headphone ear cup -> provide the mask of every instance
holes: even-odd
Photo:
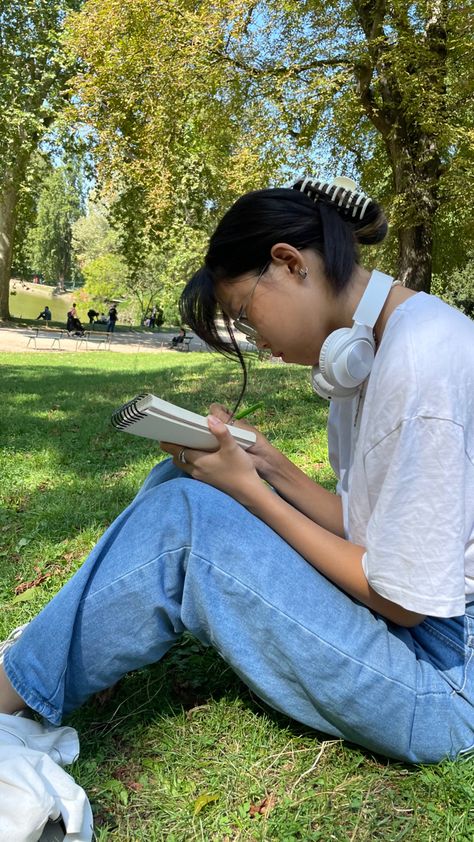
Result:
[[[340,385],[334,385],[328,382],[323,375],[318,366],[313,366],[311,376],[313,390],[321,397],[327,400],[334,398],[341,398],[352,397],[358,392],[358,387],[351,387],[347,388]]]
[[[324,378],[335,386],[337,383],[331,375],[331,370],[333,361],[341,344],[351,335],[351,328],[341,328],[332,332],[325,340],[321,348],[319,359],[319,368]]]
[[[327,337],[321,348],[318,367],[314,366],[312,375],[313,387],[323,398],[348,397],[357,393],[361,385],[370,374],[374,360],[375,352],[374,326],[390,293],[393,282],[391,277],[375,270],[371,275],[366,289],[360,300],[353,317],[353,324],[351,328],[341,328],[336,330]],[[307,179],[302,185],[304,191]]]
[[[375,344],[371,328],[357,324],[350,328],[342,328],[335,331],[327,337],[321,349],[319,363],[322,375],[331,384],[339,388],[348,389],[357,388],[367,377],[370,373],[373,363],[375,351]]]

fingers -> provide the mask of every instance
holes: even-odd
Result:
[[[189,474],[193,476],[193,470],[202,464],[202,459],[217,453],[221,450],[226,451],[238,446],[234,441],[225,424],[221,419],[213,415],[207,417],[209,429],[217,440],[218,444],[218,448],[211,451],[202,451],[167,442],[160,442],[160,447],[172,456],[175,465]]]
[[[217,403],[213,403],[210,407],[210,414],[214,416],[219,419],[225,423],[227,422],[231,415],[231,410],[223,405]]]
[[[160,442],[160,448],[172,456],[174,464],[182,470],[186,470],[189,465],[188,455],[193,453],[192,450],[185,448],[180,445],[172,444],[173,443]]]
[[[209,428],[212,433],[217,439],[219,443],[219,449],[226,449],[230,447],[237,446],[224,422],[219,418],[213,415],[209,415],[207,418]]]
[[[159,444],[160,448],[171,455],[174,456],[178,454],[180,447],[178,445],[166,442],[161,442],[160,440]]]

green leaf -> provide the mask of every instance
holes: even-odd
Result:
[[[32,587],[16,595],[10,603],[13,604],[21,603],[30,601],[34,599],[36,594],[36,588]]]
[[[194,805],[193,813],[195,816],[199,814],[203,808],[209,804],[218,800],[219,796],[216,794],[211,794],[207,793],[200,796],[195,800]]]

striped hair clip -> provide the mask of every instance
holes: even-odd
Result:
[[[357,190],[356,182],[347,177],[342,176],[334,178],[331,182],[324,182],[308,177],[297,181],[292,188],[302,192],[315,202],[319,199],[325,199],[335,206],[337,210],[341,210],[345,215],[349,215],[355,220],[362,220],[372,200],[363,193]]]

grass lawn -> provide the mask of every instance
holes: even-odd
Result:
[[[98,842],[179,842],[186,841],[335,840],[371,840],[470,841],[474,838],[473,769],[470,762],[419,768],[392,762],[315,733],[273,712],[251,695],[214,652],[186,636],[159,664],[127,676],[114,689],[95,698],[70,720],[81,732],[81,757],[71,771],[92,799]],[[239,390],[239,368],[211,354],[123,355],[97,351],[86,354],[0,354],[2,508],[0,512],[0,639],[13,627],[31,618],[73,573],[109,523],[129,502],[152,465],[163,456],[155,443],[116,432],[108,422],[113,409],[137,393],[149,391],[203,413],[213,399],[230,404]],[[326,486],[333,489],[334,479],[328,464],[325,437],[327,407],[311,393],[307,370],[256,361],[251,371],[247,402],[264,401],[265,407],[254,420],[287,455]]]

